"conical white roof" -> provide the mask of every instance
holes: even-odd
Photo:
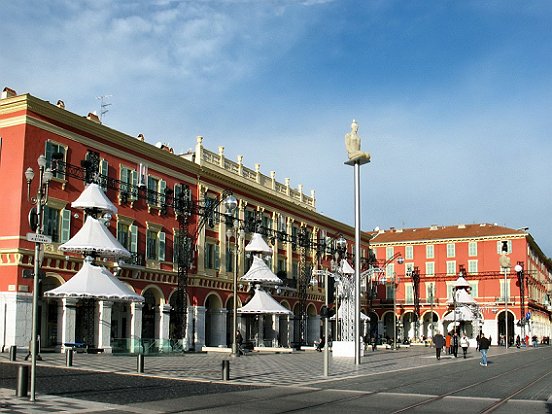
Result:
[[[274,285],[281,284],[282,280],[271,271],[262,258],[257,256],[253,256],[253,262],[250,268],[246,274],[240,278],[240,281],[263,284],[264,285]]]
[[[61,286],[43,293],[45,297],[63,297],[92,298],[106,300],[133,301],[143,302],[144,298],[134,292],[127,286],[112,274],[109,270],[102,266],[96,266],[85,261],[82,267],[74,276]]]
[[[89,183],[79,197],[75,201],[71,203],[71,206],[78,209],[95,208],[108,212],[115,214],[118,211],[114,204],[108,199],[106,195],[102,189],[99,185],[94,183]]]
[[[370,317],[369,317],[361,311],[360,314],[360,320],[363,322],[367,322],[371,320]],[[342,309],[339,306],[337,313],[338,316],[340,320],[344,318]],[[335,315],[331,317],[330,320],[335,320],[336,316]]]
[[[472,296],[464,289],[457,289],[455,293],[456,297],[456,303],[459,304],[474,304],[476,303]]]
[[[257,233],[254,233],[251,240],[245,248],[246,252],[251,252],[256,253],[254,252],[269,254],[271,255],[273,251],[268,245],[263,238],[261,234]]]
[[[470,284],[466,281],[464,277],[460,276],[455,282],[454,285],[456,288],[461,287],[470,287]]]
[[[455,313],[455,309],[444,315],[443,320],[446,321],[471,321],[476,319],[476,315],[474,313],[469,307],[465,306],[458,306]]]
[[[341,270],[343,274],[355,274],[355,271],[353,267],[349,264],[347,260],[342,260]]]
[[[96,253],[103,257],[126,258],[132,256],[111,233],[103,223],[89,215],[82,228],[77,233],[77,234],[65,243],[59,246],[59,250],[69,252],[76,252],[85,254]]]
[[[287,314],[291,316],[292,312],[281,305],[275,300],[270,296],[270,294],[263,290],[260,286],[256,286],[253,298],[243,307],[237,309],[237,313],[248,314],[276,314],[283,315]]]

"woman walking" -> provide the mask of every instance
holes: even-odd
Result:
[[[463,353],[463,358],[465,359],[467,356],[467,351],[469,346],[469,342],[468,339],[465,334],[463,334],[460,340],[460,345],[462,349]]]

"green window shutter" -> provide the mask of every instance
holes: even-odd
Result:
[[[159,183],[159,188],[160,198],[159,202],[161,206],[162,205],[165,203],[165,199],[166,181],[164,180],[160,180]]]
[[[105,191],[103,192],[107,192],[107,186],[108,168],[108,164],[107,160],[103,159],[102,159],[100,163],[100,173],[102,177],[101,178],[101,188]]]
[[[219,250],[220,250],[218,245],[214,245],[215,249],[214,255],[215,253],[214,262],[216,271],[217,270],[219,270],[220,264]]]
[[[133,253],[137,253],[138,239],[138,230],[136,225],[132,224],[131,226],[130,224],[130,252]]]
[[[165,261],[166,238],[166,236],[165,232],[159,232],[159,247],[158,245],[159,250],[158,255],[158,259],[161,261]]]
[[[208,246],[209,246],[206,242],[204,245],[204,267],[205,269],[209,268],[209,250]]]
[[[136,170],[131,170],[131,178],[130,182],[131,186],[130,191],[131,195],[130,199],[132,200],[136,200],[138,195],[137,195],[136,191],[138,182],[138,175]]]
[[[121,167],[120,175],[120,179],[122,183],[120,187],[121,192],[129,193],[129,185],[128,187],[129,179],[129,172],[130,172],[127,168],[123,167]]]
[[[71,211],[66,209],[63,209],[61,213],[62,217],[61,224],[61,235],[60,242],[63,243],[67,242],[70,238],[70,229],[71,215]]]

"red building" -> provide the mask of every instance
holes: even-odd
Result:
[[[525,228],[516,230],[492,224],[472,224],[452,226],[435,226],[420,228],[380,230],[372,234],[371,247],[380,263],[400,255],[402,264],[393,259],[386,265],[385,284],[378,286],[378,298],[372,303],[380,325],[380,331],[392,338],[394,307],[399,321],[399,339],[414,338],[417,330],[418,338],[432,337],[432,329],[447,332],[453,330],[454,319],[446,315],[452,315],[454,285],[459,275],[463,276],[471,287],[471,294],[480,307],[481,319],[462,324],[462,329],[473,338],[478,334],[478,322],[482,330],[496,342],[505,332],[505,316],[508,311],[508,335],[511,341],[519,334],[536,335],[540,338],[550,335],[552,308],[550,301],[552,276],[552,265]],[[511,264],[507,269],[502,268],[499,262],[503,249]],[[523,272],[516,272],[515,265],[521,266]],[[416,302],[418,306],[418,320],[416,316]],[[396,288],[396,300],[392,298]],[[416,284],[419,293],[416,299]]]
[[[167,349],[179,341],[185,349],[226,346],[231,342],[231,326],[235,239],[227,236],[229,226],[220,203],[229,190],[239,201],[237,219],[249,228],[239,247],[238,276],[245,275],[250,262],[243,249],[258,226],[267,235],[274,252],[270,262],[271,269],[283,279],[284,287],[273,292],[275,300],[294,313],[294,317],[240,318],[241,332],[261,345],[289,346],[294,342],[313,343],[320,335],[319,309],[323,298],[322,286],[310,284],[310,269],[318,260],[314,246],[321,237],[344,235],[349,241],[354,239],[354,228],[317,213],[314,193],[304,194],[301,186],[292,189],[289,179],[279,182],[274,171],[268,176],[261,173],[259,164],[253,170],[244,166],[242,156],[236,162],[225,158],[223,146],[215,153],[203,148],[203,137],[197,137],[194,152],[176,155],[168,144],[149,144],[143,136],[133,137],[103,125],[93,113],[83,117],[69,111],[61,100],[55,104],[5,88],[0,99],[0,192],[5,198],[0,219],[0,321],[4,347],[14,345],[26,347],[30,339],[32,278],[25,278],[33,268],[34,244],[25,239],[30,231],[29,215],[32,205],[28,200],[24,172],[29,167],[36,169],[38,156],[44,153],[49,167],[55,169],[50,185],[44,220],[44,233],[53,239],[45,245],[40,290],[44,292],[63,284],[81,268],[83,257],[62,254],[57,247],[74,235],[84,222],[84,214],[70,206],[91,179],[103,187],[108,197],[118,207],[118,214],[109,220],[109,229],[133,255],[133,260],[119,263],[106,261],[105,265],[134,291],[145,298],[144,305],[113,303],[111,310],[111,344],[113,350],[132,349],[132,343],[139,340],[152,350]],[[39,331],[43,348],[60,348],[59,322],[65,306],[60,300],[41,299]],[[93,343],[100,322],[97,306],[85,301],[76,302],[79,334]],[[239,285],[239,307],[251,297],[248,287]],[[367,253],[369,236],[363,235],[363,253]],[[37,192],[36,179],[29,188],[31,197]],[[187,312],[184,320],[179,319],[178,309]],[[177,293],[183,291],[184,301],[179,302]]]

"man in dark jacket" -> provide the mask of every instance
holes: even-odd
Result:
[[[481,355],[481,360],[480,365],[486,367],[487,365],[487,353],[490,346],[491,345],[490,340],[485,337],[484,333],[481,333],[479,348]]]
[[[441,351],[443,347],[445,344],[445,340],[442,334],[441,334],[437,331],[435,335],[433,337],[433,342],[435,346],[436,352],[436,356],[437,360],[440,360]]]
[[[459,338],[457,332],[455,331],[452,337],[451,342],[452,354],[453,354],[455,358],[457,358],[459,345]]]

